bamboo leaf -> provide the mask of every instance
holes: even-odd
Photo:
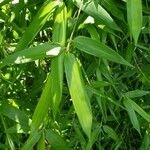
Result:
[[[130,64],[122,57],[116,52],[109,47],[100,42],[98,42],[90,38],[82,36],[80,36],[76,37],[73,41],[73,43],[74,47],[78,48],[78,49],[91,55],[93,55],[97,57],[108,59],[108,60],[113,61],[117,63],[123,64],[129,66],[133,66]]]
[[[65,71],[68,85],[70,93],[75,110],[79,119],[80,125],[81,123],[82,128],[85,133],[89,138],[89,140],[91,135],[92,119],[92,115],[90,107],[89,98],[86,92],[84,84],[81,73],[78,63],[73,54],[67,54],[65,58]]]
[[[33,115],[31,127],[31,131],[32,133],[39,129],[40,125],[42,124],[43,120],[45,117],[48,111],[49,106],[50,106],[53,102],[55,106],[54,109],[54,115],[58,110],[58,106],[60,102],[62,93],[63,69],[63,60],[64,54],[62,53],[61,55],[57,57],[52,61],[51,72],[48,76],[47,79],[47,81],[43,90],[39,101],[37,105]]]
[[[149,91],[137,90],[132,90],[134,91],[130,91],[126,93],[125,92],[125,96],[126,96],[130,98],[141,97],[145,95],[150,94],[150,92]]]
[[[102,2],[101,0],[101,4],[106,8],[107,11],[108,9],[108,13],[109,12],[114,16],[123,21],[124,21],[124,16],[122,12],[122,10],[121,12],[117,6],[117,1],[113,0],[103,0]]]
[[[116,142],[120,141],[119,140],[119,138],[116,132],[110,127],[106,125],[105,126],[104,124],[103,129],[109,136],[110,137]]]
[[[53,79],[51,83],[52,87],[51,89],[52,103],[53,112],[54,118],[59,109],[59,105],[61,101],[62,95],[63,77],[63,63],[64,55],[62,55],[52,60],[51,69],[51,75],[54,80]],[[67,11],[66,7],[64,3],[61,3],[58,8],[56,12],[55,22],[54,23],[53,30],[53,34],[52,38],[53,42],[55,42],[61,44],[63,46],[65,46],[66,40],[66,36],[67,18]]]
[[[93,40],[99,41],[100,37],[99,39],[99,35],[95,27],[89,24],[90,25],[86,25],[86,29],[87,29],[90,35]]]
[[[58,2],[57,1],[53,1],[49,0],[47,1],[46,1],[40,9],[35,17],[29,26],[26,30],[22,37],[17,45],[16,50],[17,51],[21,50],[27,47],[28,45],[34,38],[43,26],[47,20],[50,15],[51,15],[55,8],[58,4]]]
[[[88,1],[84,2],[81,0],[74,0],[74,3],[79,7],[81,7],[81,6],[83,2],[83,4],[82,8],[81,9],[86,13],[94,18],[95,18],[96,21],[107,26],[112,29],[120,31],[120,29],[116,24],[109,14],[101,5],[97,4],[96,5],[94,1]]]
[[[55,42],[57,42],[64,46],[66,42],[66,35],[67,19],[67,11],[66,7],[62,2],[59,6],[59,7],[56,12],[56,15],[54,24],[53,29],[53,33],[52,40]]]
[[[129,98],[126,99],[126,100],[129,105],[131,105],[131,106],[140,116],[141,114],[141,118],[142,117],[149,122],[150,122],[150,115],[147,113],[138,105],[132,100]]]
[[[135,44],[137,44],[138,38],[141,31],[142,25],[142,4],[141,0],[127,0],[127,13],[128,23],[130,31],[130,33],[132,36],[134,40]]]
[[[129,115],[131,122],[133,126],[138,132],[140,134],[141,134],[140,129],[139,121],[138,120],[136,114],[134,110],[130,104],[129,102],[128,104],[128,100],[125,99],[123,102]]]
[[[51,76],[52,75],[48,74],[47,80],[44,88],[43,89],[41,96],[34,112],[32,119],[31,129],[31,133],[33,133],[38,130],[43,121],[43,119],[44,119],[46,115],[51,102],[50,92],[51,90]]]
[[[45,137],[44,132],[43,132],[38,142],[37,149],[38,150],[45,150],[46,149],[45,144]]]
[[[62,96],[63,80],[63,76],[64,70],[63,68],[64,54],[61,55],[53,59],[51,65],[51,84],[50,82],[51,86],[50,94],[52,101],[52,106],[53,112],[54,118],[57,113],[59,109],[59,105],[61,101]]]
[[[52,130],[48,130],[46,133],[46,138],[49,143],[50,143],[52,150],[69,150],[70,149],[67,143],[62,139],[60,135],[59,135],[53,131]]]
[[[56,56],[60,53],[61,49],[61,48],[58,44],[50,43],[44,43],[46,44],[38,45],[39,46],[29,48],[19,51],[16,52],[3,59],[1,63],[0,64],[0,68],[6,66],[6,65],[15,64],[19,64],[26,63],[39,59],[46,57],[52,57]]]
[[[26,142],[21,149],[22,150],[31,150],[36,143],[37,143],[41,136],[41,133],[39,132],[35,132],[35,133],[30,135],[30,136]]]
[[[0,114],[2,114],[12,120],[16,122],[17,123],[19,123],[24,132],[28,132],[29,131],[29,127],[30,121],[26,114],[19,109],[13,106],[5,101],[3,101],[0,105]]]

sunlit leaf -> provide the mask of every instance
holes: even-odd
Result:
[[[47,20],[48,18],[52,13],[57,5],[59,4],[58,1],[53,1],[50,0],[46,1],[37,13],[33,20],[29,26],[26,30],[22,37],[18,43],[16,49],[16,51],[22,50],[28,46],[28,45],[34,38],[43,26]]]
[[[39,45],[35,47],[28,48],[14,53],[8,56],[1,61],[3,62],[0,62],[0,68],[6,66],[4,65],[17,64],[27,63],[35,60],[44,58],[45,57],[54,57],[58,55],[61,51],[61,47],[57,44],[49,43],[44,43],[46,44]]]
[[[80,36],[76,37],[73,41],[73,43],[74,47],[78,48],[78,49],[91,55],[93,55],[97,57],[104,58],[114,62],[126,65],[131,66],[127,61],[116,52],[109,47],[100,42],[98,42],[90,38],[82,36]]]
[[[90,107],[89,98],[86,92],[84,84],[81,73],[79,66],[79,65],[73,54],[67,54],[65,58],[65,71],[68,85],[70,93],[75,110],[79,119],[81,125],[84,131],[89,138],[90,138],[91,134],[92,120],[92,115]]]
[[[131,35],[132,35],[135,43],[136,45],[137,43],[139,36],[140,33],[142,28],[142,1],[140,0],[127,0],[127,13],[128,23]]]

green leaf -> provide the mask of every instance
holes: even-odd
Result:
[[[140,134],[141,134],[140,129],[139,121],[138,120],[135,112],[133,108],[130,104],[130,102],[129,104],[127,99],[126,98],[123,102],[129,115],[131,122],[133,126],[138,132]]]
[[[45,137],[44,132],[43,132],[38,142],[37,149],[38,150],[45,150],[46,149],[45,144]]]
[[[120,141],[119,140],[119,138],[116,132],[110,127],[106,125],[105,126],[104,124],[103,129],[108,135],[110,137],[116,142]]]
[[[140,150],[149,150],[150,148],[150,126],[146,131],[144,137],[142,141],[142,146],[141,144]]]
[[[81,7],[81,6],[83,2],[83,5],[81,9],[86,13],[96,19],[95,20],[95,21],[100,23],[101,24],[105,25],[112,29],[120,31],[120,28],[119,28],[111,17],[109,13],[100,5],[96,5],[94,1],[92,0],[93,1],[88,1],[84,2],[81,0],[74,0],[75,4],[79,7]]]
[[[89,24],[84,27],[88,30],[88,31],[90,35],[93,40],[99,41],[99,35],[96,29],[93,25]]]
[[[126,96],[130,98],[141,97],[145,95],[150,94],[150,92],[149,91],[137,90],[133,90],[135,91],[130,91],[126,93],[125,92],[125,96]]]
[[[51,63],[51,81],[50,85],[51,84],[50,95],[52,102],[52,106],[53,112],[54,118],[55,116],[59,110],[59,106],[61,101],[62,96],[63,80],[63,76],[64,70],[63,68],[64,54],[61,54],[61,55],[53,59]]]
[[[67,11],[66,7],[62,2],[56,12],[56,15],[53,28],[53,34],[52,38],[53,42],[57,42],[62,45],[64,46],[66,42],[66,35],[67,19]]]
[[[0,64],[0,68],[1,68],[7,65],[14,64],[18,64],[27,63],[35,60],[44,58],[45,57],[52,57],[56,56],[60,53],[61,49],[61,48],[58,44],[50,43],[44,43],[46,44],[38,45],[39,46],[29,48],[19,51],[16,52],[3,59],[1,63]]]
[[[54,150],[69,150],[70,149],[68,145],[62,138],[62,137],[53,131],[51,130],[47,130],[46,133],[46,138],[50,145],[51,145],[51,149]]]
[[[31,133],[33,133],[38,130],[40,126],[43,122],[43,120],[47,114],[49,106],[50,106],[51,100],[50,94],[51,88],[51,76],[52,75],[48,74],[47,80],[44,88],[43,89],[41,96],[34,112],[32,119],[31,129]]]
[[[51,15],[55,8],[58,4],[58,2],[57,1],[53,1],[49,0],[47,1],[46,1],[37,13],[33,20],[29,26],[26,30],[22,37],[17,45],[16,50],[17,51],[19,51],[27,47],[28,45],[34,38],[43,26],[47,20],[50,15]]]
[[[30,135],[30,136],[26,142],[21,149],[22,150],[32,150],[33,146],[38,142],[41,136],[41,133],[39,132],[35,132],[35,133]]]
[[[122,12],[122,10],[121,12],[117,6],[117,1],[113,0],[102,0],[101,3],[106,9],[107,11],[108,9],[108,13],[109,11],[112,15],[121,20],[124,21],[124,16]]]
[[[138,105],[132,100],[129,98],[126,99],[126,100],[129,105],[131,105],[132,108],[140,115],[146,120],[149,122],[150,122],[150,115],[147,113]]]
[[[92,119],[92,114],[91,112],[89,98],[86,92],[85,87],[81,73],[79,65],[74,55],[72,54],[67,54],[65,58],[65,71],[68,85],[70,93],[75,110],[79,119],[80,125],[81,123],[82,128],[85,133],[89,138],[89,140],[91,135]]]
[[[137,44],[138,38],[142,28],[142,4],[141,0],[127,0],[127,13],[128,23],[131,35],[132,35],[134,40],[135,44]]]
[[[59,105],[61,101],[62,95],[63,77],[63,63],[64,55],[62,55],[58,57],[53,59],[52,61],[51,70],[52,70],[51,73],[52,79],[51,83],[52,87],[51,89],[52,103],[53,112],[54,118],[57,113],[59,109]],[[58,8],[56,12],[56,15],[53,28],[52,37],[53,42],[55,42],[61,44],[63,46],[65,46],[66,40],[66,36],[67,18],[67,10],[65,5],[63,4],[65,3],[61,3]]]
[[[54,113],[55,115],[58,110],[58,107],[61,99],[62,93],[63,75],[63,60],[64,54],[62,53],[61,55],[57,57],[52,60],[51,71],[52,72],[48,75],[46,83],[41,95],[40,99],[37,105],[33,115],[31,127],[31,132],[34,132],[39,129],[40,126],[43,122],[43,120],[47,114],[49,106],[52,104],[54,104],[53,110],[54,108]]]
[[[17,123],[19,123],[24,132],[28,132],[29,131],[29,127],[30,121],[27,115],[19,109],[13,106],[6,101],[3,101],[0,105],[0,114],[2,114],[12,120],[16,122]]]
[[[82,36],[80,36],[76,37],[73,41],[73,43],[74,47],[78,48],[78,49],[91,55],[95,55],[94,56],[110,60],[111,61],[113,61],[117,63],[123,64],[129,66],[133,66],[130,64],[122,57],[116,52],[109,47],[100,42],[98,42],[90,38]]]

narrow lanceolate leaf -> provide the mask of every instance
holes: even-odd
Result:
[[[137,118],[136,114],[134,110],[130,104],[130,102],[129,104],[127,99],[125,99],[123,103],[124,103],[125,106],[129,116],[132,124],[135,129],[140,133],[138,134],[142,134],[140,132],[140,127],[139,122]]]
[[[86,92],[83,80],[79,66],[77,61],[74,55],[72,54],[67,54],[65,58],[65,71],[68,85],[70,93],[75,110],[79,119],[79,121],[86,135],[90,138],[91,134],[92,119],[92,115],[90,107],[89,98]]]
[[[94,40],[90,38],[82,36],[79,36],[77,37],[73,40],[73,43],[74,47],[75,47],[82,51],[95,56],[98,57],[110,60],[111,61],[122,64],[129,66],[133,66],[130,64],[122,57],[116,52],[109,47],[100,42]]]
[[[68,143],[65,142],[60,135],[51,130],[47,130],[46,133],[46,139],[51,146],[51,149],[54,150],[70,150],[69,145],[68,147]]]
[[[116,142],[120,141],[119,140],[119,138],[117,134],[114,129],[113,129],[110,127],[106,125],[105,126],[104,124],[103,129],[108,135],[110,137]]]
[[[30,136],[26,142],[21,149],[22,150],[31,150],[36,143],[37,143],[40,138],[41,134],[40,132],[36,132],[32,135],[30,135]]]
[[[147,113],[138,105],[132,100],[130,98],[126,98],[126,104],[127,102],[130,106],[131,105],[132,108],[142,117],[149,122],[150,122],[150,115]]]
[[[142,25],[142,4],[141,0],[127,0],[127,14],[128,22],[130,33],[132,36],[134,40],[135,44],[137,44],[138,38],[141,31]]]
[[[51,68],[51,73],[48,75],[46,83],[44,88],[43,89],[41,96],[34,112],[32,119],[31,129],[31,133],[33,133],[37,130],[38,130],[41,125],[42,125],[43,121],[43,120],[47,114],[49,106],[51,105],[53,99],[53,104],[54,102],[56,106],[58,105],[59,101],[54,101],[59,99],[60,101],[60,98],[62,94],[62,89],[63,71],[63,60],[64,54],[62,53],[58,58],[54,59]],[[57,111],[57,108],[53,109],[56,110],[53,112]]]
[[[64,55],[62,55],[58,57],[53,59],[51,65],[51,75],[52,77],[51,86],[52,84],[51,88],[52,106],[54,118],[56,114],[57,114],[60,102],[61,102],[62,95],[63,77],[63,61]],[[52,39],[54,43],[55,42],[61,44],[63,46],[65,46],[66,39],[66,35],[67,17],[67,10],[65,5],[63,4],[65,3],[61,3],[58,8],[56,12],[56,15],[54,23]]]
[[[132,91],[130,91],[126,93],[125,92],[125,96],[129,97],[130,98],[141,97],[145,95],[150,94],[150,91],[136,90]]]
[[[37,149],[38,150],[45,150],[46,149],[45,144],[45,137],[44,132],[43,132],[38,142]]]
[[[54,118],[57,113],[59,109],[59,105],[61,101],[62,95],[63,79],[63,75],[64,71],[63,66],[64,54],[61,54],[61,55],[53,59],[51,65],[51,81],[50,85],[51,84],[50,95],[52,102],[52,106],[53,112]]]
[[[47,80],[44,88],[43,89],[42,94],[37,105],[32,118],[31,131],[31,133],[33,133],[38,130],[43,121],[43,120],[47,113],[48,109],[50,105],[50,101],[51,99],[50,95],[51,83],[51,75],[49,74],[47,78]]]
[[[26,30],[19,42],[16,48],[16,52],[17,51],[21,50],[27,47],[29,43],[30,43],[40,30],[43,26],[47,20],[50,15],[51,15],[55,8],[58,4],[58,3],[59,2],[55,1],[48,0],[48,1],[44,3],[44,4],[40,9],[37,14],[34,18],[30,25],[29,26]]]
[[[20,124],[21,128],[21,130],[22,128],[24,132],[28,132],[29,131],[29,127],[30,121],[26,114],[24,112],[17,108],[9,104],[8,102],[4,101],[2,103],[1,101],[0,110],[0,114],[4,115],[5,116],[19,124]]]
[[[110,15],[102,6],[98,4],[97,6],[94,1],[86,1],[84,2],[81,0],[74,0],[75,4],[80,8],[83,2],[83,4],[83,5],[81,9],[86,13],[96,19],[95,20],[95,21],[100,23],[101,24],[105,25],[110,28],[116,30],[120,31],[120,29],[116,24]]]
[[[119,19],[123,21],[124,21],[124,16],[122,12],[122,10],[121,12],[117,6],[117,1],[111,0],[104,0],[102,1],[101,2],[101,3],[106,9],[107,10],[114,16]]]
[[[6,65],[15,64],[19,64],[26,63],[39,59],[46,57],[52,57],[56,56],[60,53],[61,49],[61,48],[58,44],[50,43],[44,43],[46,44],[39,45],[35,47],[25,49],[21,51],[18,51],[10,55],[2,60],[2,62],[0,62],[0,68],[5,66]]]
[[[56,16],[53,29],[53,33],[52,40],[55,42],[57,42],[64,46],[66,41],[66,35],[67,19],[67,11],[66,7],[62,2],[56,12]]]

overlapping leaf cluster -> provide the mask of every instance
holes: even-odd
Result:
[[[18,149],[24,150],[35,149],[41,150],[50,149],[62,150],[77,149],[89,150],[94,149],[121,149],[146,150],[150,149],[150,104],[149,100],[150,92],[150,39],[150,23],[149,19],[150,11],[150,5],[149,1],[133,0],[120,1],[114,0],[78,0],[58,1],[54,0],[26,1],[22,0],[18,1],[2,0],[0,2],[0,44],[0,117],[1,121],[0,128],[0,148],[13,150]]]

